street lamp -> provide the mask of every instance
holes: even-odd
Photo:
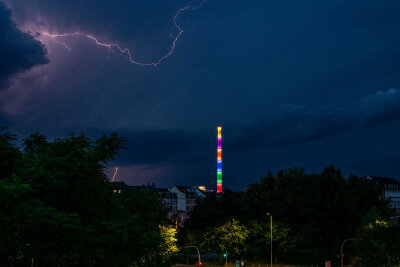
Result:
[[[356,240],[356,238],[349,238],[345,240],[344,240],[341,246],[341,253],[340,251],[341,255],[340,253],[341,261],[341,267],[343,267],[344,259],[343,249],[344,245],[347,241]]]
[[[268,213],[267,212],[267,216],[271,217],[270,218],[270,244],[271,250],[270,254],[271,260],[271,267],[273,266],[273,253],[272,238],[273,238],[272,231],[273,227],[272,229],[273,225],[272,227],[272,214]]]
[[[196,265],[201,266],[202,265],[201,261],[200,254],[199,250],[197,246],[187,246],[184,248],[195,248],[197,250],[198,256],[198,264]]]

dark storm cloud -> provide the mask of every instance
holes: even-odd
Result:
[[[161,162],[170,161],[181,155],[183,151],[188,151],[191,147],[190,139],[193,139],[190,135],[181,131],[163,131],[159,130],[157,131],[135,132],[128,133],[126,132],[119,133],[126,138],[129,142],[128,150],[122,154],[124,159],[129,164],[159,163]]]
[[[46,56],[46,49],[41,43],[35,40],[30,34],[20,31],[12,20],[11,17],[11,11],[0,1],[0,90],[6,86],[11,76],[17,73],[28,70],[37,65],[48,63]]]
[[[282,106],[277,119],[271,121],[246,124],[230,125],[226,127],[234,133],[227,133],[226,143],[229,150],[242,152],[251,149],[259,148],[268,145],[277,146],[309,142],[322,139],[356,127],[366,128],[379,126],[400,119],[400,90],[392,88],[386,91],[379,91],[374,94],[366,96],[355,102],[347,105],[318,107],[311,107],[296,105],[288,105]],[[129,151],[122,152],[120,164],[143,164],[169,162],[182,162],[194,160],[201,161],[213,154],[208,148],[214,148],[214,138],[205,139],[203,135],[180,130],[155,130],[142,132],[122,131],[118,132],[129,141]],[[239,134],[242,130],[247,134]]]
[[[359,175],[370,175],[389,176],[393,176],[399,180],[400,180],[400,157],[386,157],[367,160],[361,161],[347,165],[344,169],[350,169],[353,173],[357,173]]]
[[[131,33],[142,29],[137,29],[137,25],[143,26],[141,23],[150,24],[146,26],[157,26],[158,20],[144,22],[140,20],[144,17],[155,18],[171,18],[171,12],[175,11],[175,6],[186,2],[180,1],[165,1],[161,0],[153,1],[145,1],[97,0],[95,3],[91,0],[70,1],[66,0],[43,0],[39,1],[25,0],[6,0],[5,2],[13,9],[18,11],[15,15],[16,19],[21,23],[35,23],[57,32],[61,31],[98,30],[108,31],[111,29],[116,29],[118,34],[122,34]],[[123,26],[120,30],[118,26]]]
[[[173,24],[172,18],[176,13],[177,9],[188,4],[186,1],[165,1],[161,0],[149,1],[98,0],[94,1],[90,0],[71,1],[65,0],[44,0],[40,1],[14,0],[6,0],[6,3],[15,11],[15,18],[22,27],[40,32],[45,31],[54,34],[60,34],[78,32],[86,34],[94,35],[100,40],[106,42],[110,40],[115,43],[119,43],[124,47],[128,47],[135,50],[135,57],[140,60],[148,60],[156,58],[165,52],[171,41],[171,36],[177,35],[177,31]],[[142,58],[143,51],[146,51],[146,56]],[[193,1],[195,6],[199,1]],[[184,15],[180,19],[184,19]]]
[[[377,126],[397,120],[400,118],[400,90],[393,88],[385,92],[378,91],[375,95],[371,95],[363,99],[360,104],[361,111],[364,115],[364,120],[363,125],[367,127],[373,127]]]
[[[236,150],[243,151],[256,148],[262,145],[283,145],[307,142],[321,139],[328,136],[332,136],[355,127],[373,127],[388,123],[400,119],[400,90],[392,88],[385,92],[379,91],[374,94],[366,96],[359,100],[348,105],[344,105],[317,107],[311,107],[295,105],[287,105],[282,107],[279,113],[280,117],[272,121],[252,123],[247,125],[239,125],[237,127],[246,129],[246,134],[240,134],[234,138],[230,145]]]
[[[1,108],[12,115],[13,124],[28,133],[39,131],[49,134],[56,132],[58,137],[77,129],[86,133],[90,128],[115,130],[128,139],[130,146],[114,163],[123,165],[127,171],[126,176],[144,177],[167,183],[175,176],[178,183],[201,181],[207,176],[214,186],[215,178],[215,126],[220,123],[224,127],[223,136],[225,181],[237,187],[253,182],[241,179],[264,175],[268,169],[286,168],[295,165],[316,171],[329,164],[338,165],[396,154],[390,150],[398,143],[399,122],[399,92],[395,89],[383,92],[375,91],[400,87],[400,37],[398,27],[399,0],[347,0],[309,1],[275,0],[259,1],[209,0],[200,10],[184,12],[178,19],[184,32],[172,55],[155,69],[130,64],[122,54],[99,47],[91,40],[80,37],[67,37],[58,39],[42,38],[47,45],[51,63],[13,78],[13,86],[0,95]],[[5,0],[19,28],[36,32],[65,33],[77,31],[93,35],[105,42],[116,42],[131,49],[139,60],[152,61],[171,47],[171,35],[177,34],[172,19],[177,9],[190,2],[196,4],[201,1],[126,0],[85,0],[79,1],[57,0]],[[71,49],[66,49],[61,43],[65,41]]]
[[[11,126],[12,122],[12,117],[11,119],[9,115],[5,113],[0,110],[0,127],[5,126],[9,126],[7,127]]]
[[[137,131],[131,131],[121,130],[117,133],[129,142],[128,143],[127,150],[122,150],[120,155],[117,159],[119,166],[141,164],[174,163],[178,162],[182,163],[194,160],[204,159],[203,155],[207,148],[203,147],[209,145],[210,141],[215,141],[215,138],[206,139],[201,135],[180,130],[159,130]],[[99,135],[97,130],[95,135]],[[210,148],[214,148],[211,144]]]

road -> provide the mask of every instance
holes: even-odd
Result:
[[[203,262],[202,267],[235,267],[237,266],[233,263],[229,263],[228,265],[224,265],[208,264],[204,263]],[[247,267],[270,267],[270,265],[269,264],[255,263],[249,263],[248,262]],[[274,264],[274,267],[297,267],[301,265],[290,265],[278,264]],[[176,267],[198,267],[194,264],[195,265],[185,264],[177,264],[173,266]]]

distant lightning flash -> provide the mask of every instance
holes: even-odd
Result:
[[[119,169],[119,167],[116,167],[115,170],[114,174],[112,178],[111,182],[115,182],[115,179]]]
[[[202,7],[207,0],[203,0],[198,6],[194,7],[190,5],[180,8],[176,13],[173,18],[174,26],[178,31],[177,35],[173,36],[173,40],[170,48],[168,52],[156,61],[152,62],[142,62],[135,60],[132,52],[127,48],[123,48],[117,43],[105,43],[101,42],[94,36],[78,32],[71,33],[57,34],[51,34],[47,32],[42,32],[42,34],[51,38],[55,42],[59,44],[64,46],[66,49],[71,50],[71,48],[65,42],[59,41],[59,37],[80,36],[85,37],[92,40],[99,46],[106,47],[110,51],[113,47],[121,52],[121,53],[126,55],[128,60],[132,63],[137,65],[146,66],[152,66],[156,67],[163,61],[172,55],[175,49],[176,44],[179,39],[184,32],[181,27],[178,23],[177,20],[181,13],[188,10],[196,10]]]

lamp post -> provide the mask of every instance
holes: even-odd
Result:
[[[200,254],[199,250],[197,246],[187,246],[184,248],[195,248],[197,251],[198,257],[198,261],[197,266],[200,266],[201,265],[201,261]]]
[[[344,259],[343,250],[344,244],[348,241],[352,240],[356,240],[356,238],[350,238],[345,240],[344,240],[341,246],[341,253],[340,251],[341,255],[340,253],[341,261],[341,267],[343,267]]]
[[[272,231],[273,227],[272,229],[273,225],[272,227],[272,215],[270,213],[266,213],[268,214],[266,215],[270,217],[270,245],[271,249],[270,254],[271,263],[271,267],[273,266],[273,249],[272,240],[273,236]]]

